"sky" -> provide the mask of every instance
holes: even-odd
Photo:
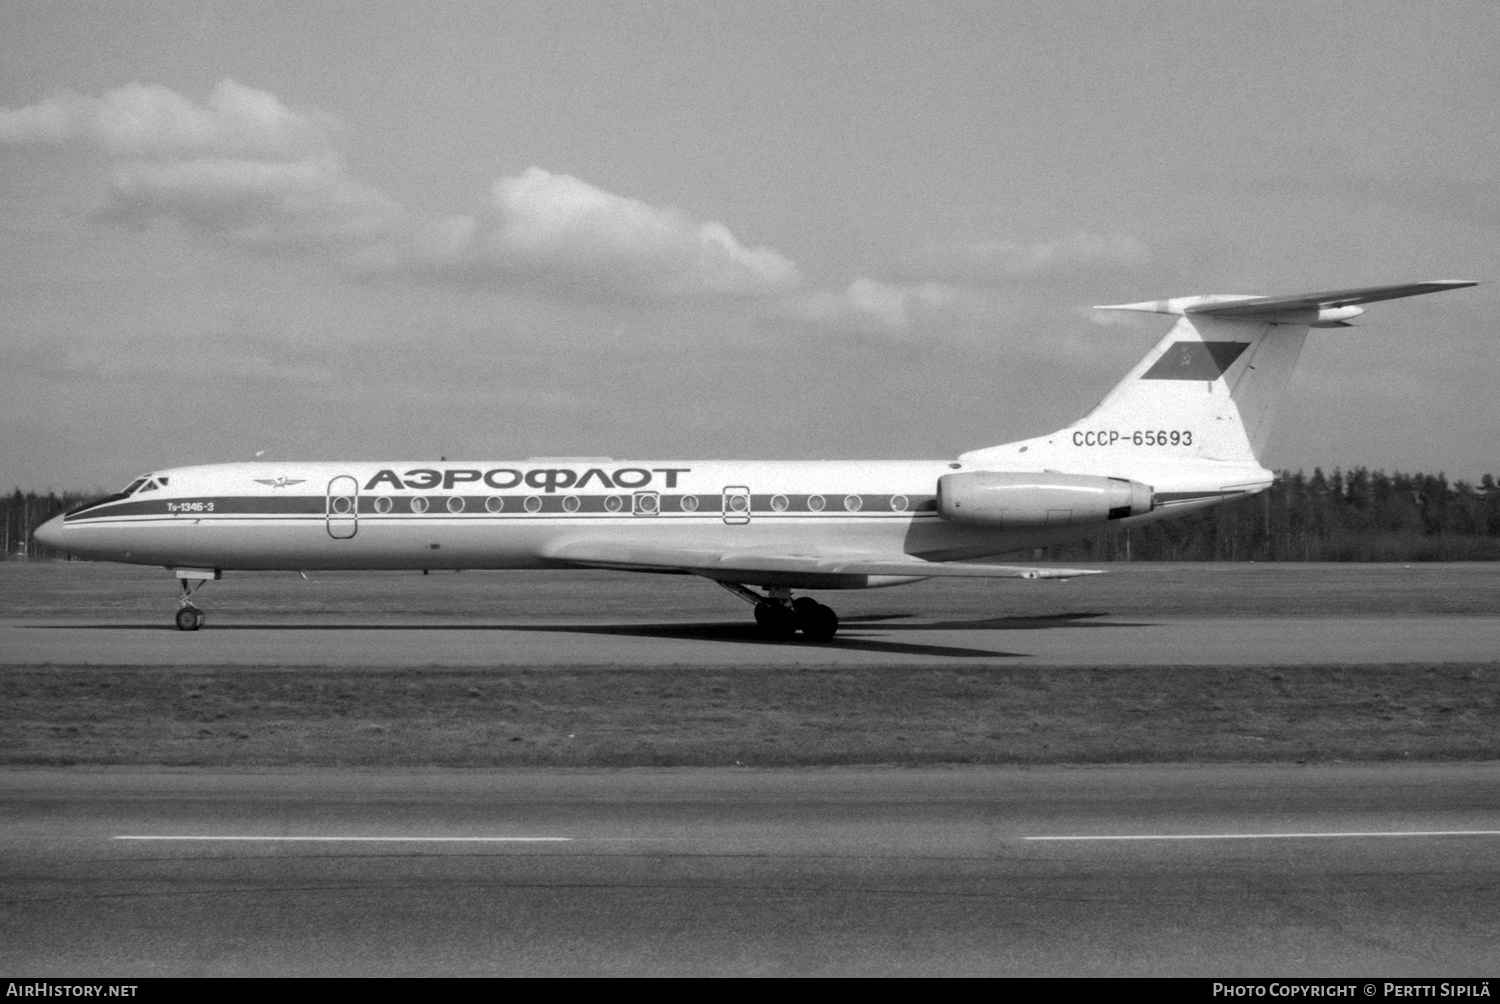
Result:
[[[0,484],[42,490],[113,488],[152,468],[240,460],[516,459],[563,454],[628,458],[940,458],[1061,428],[1085,414],[1171,325],[1167,317],[1092,312],[1089,306],[1206,293],[1283,294],[1430,279],[1496,280],[1500,238],[1500,5],[1489,0],[1083,3],[690,2],[602,3],[89,2],[0,0]],[[1313,331],[1262,462],[1279,469],[1355,468],[1434,472],[1472,481],[1500,469],[1500,283],[1372,306],[1357,328]]]

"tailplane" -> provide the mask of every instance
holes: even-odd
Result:
[[[1033,466],[1079,471],[1099,469],[1128,470],[1140,463],[1203,462],[1257,468],[1281,399],[1311,327],[1349,326],[1349,319],[1363,312],[1360,304],[1476,285],[1468,280],[1447,280],[1277,297],[1206,295],[1101,307],[1095,309],[1145,311],[1178,316],[1177,324],[1083,420],[1049,436],[966,453],[959,459],[974,466]]]

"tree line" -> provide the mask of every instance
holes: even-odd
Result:
[[[1500,489],[1493,474],[1485,474],[1477,486],[1464,481],[1449,483],[1444,475],[1373,472],[1361,467],[1348,471],[1280,472],[1268,492],[1210,507],[1120,533],[1103,531],[1087,539],[1045,549],[1039,557],[1070,561],[1249,561],[1400,562],[1500,560]]]
[[[0,534],[4,560],[48,559],[66,557],[60,553],[44,546],[33,537],[35,529],[53,517],[85,503],[104,497],[109,493],[103,490],[87,491],[67,491],[59,494],[50,490],[44,494],[33,491],[24,492],[17,487],[9,496],[0,496],[0,506],[3,510],[3,530]]]
[[[1079,562],[1118,561],[1223,561],[1408,562],[1500,559],[1500,489],[1493,474],[1485,474],[1477,486],[1463,481],[1449,483],[1444,475],[1389,473],[1359,467],[1350,471],[1279,473],[1271,488],[1259,495],[1199,510],[1122,533],[1101,527],[1095,536],[1040,550],[1035,558]],[[63,557],[34,540],[33,530],[55,515],[107,494],[103,491],[48,493],[16,490],[0,499],[3,516],[3,557],[8,560]]]

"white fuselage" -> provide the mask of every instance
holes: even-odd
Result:
[[[158,471],[131,495],[75,511],[47,528],[44,541],[84,558],[175,567],[226,569],[518,569],[564,567],[547,555],[574,539],[726,552],[748,549],[810,554],[827,552],[905,554],[931,561],[965,560],[1033,548],[1098,532],[1098,522],[1010,529],[956,524],[937,515],[936,482],[944,475],[974,466],[952,461],[819,461],[797,462],[659,461],[547,458],[502,462],[298,463],[223,464]],[[1161,495],[1169,508],[1220,501],[1225,477],[1215,472],[1178,485],[1177,499]],[[844,586],[886,584],[874,576]],[[1119,521],[1133,526],[1160,514]]]

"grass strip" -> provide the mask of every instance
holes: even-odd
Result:
[[[797,766],[858,764],[1352,761],[1500,759],[1500,662],[1483,664],[1266,667],[923,668],[741,669],[538,668],[282,669],[259,667],[159,668],[42,665],[8,668],[0,678],[0,764],[246,767],[377,766]]]

